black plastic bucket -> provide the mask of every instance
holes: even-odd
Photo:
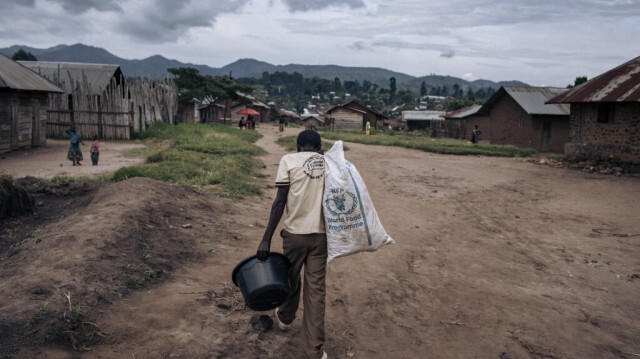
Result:
[[[239,287],[241,291],[246,304],[249,308],[258,311],[264,311],[273,309],[281,305],[287,298],[291,291],[288,279],[288,273],[290,266],[288,259],[282,253],[271,252],[267,258],[263,260],[258,259],[255,255],[247,258],[240,262],[234,269],[232,275],[232,280],[235,285]]]

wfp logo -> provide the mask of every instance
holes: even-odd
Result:
[[[342,188],[332,188],[326,197],[324,201],[325,207],[333,216],[347,215],[351,214],[356,209],[358,205],[358,201],[356,195],[349,191],[346,191]]]
[[[318,179],[324,177],[324,157],[321,155],[315,155],[310,157],[304,162],[303,166],[303,173],[307,176],[312,179]]]

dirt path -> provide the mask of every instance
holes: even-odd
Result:
[[[47,144],[42,147],[32,148],[0,154],[0,172],[6,172],[17,178],[29,176],[44,178],[50,178],[57,175],[62,176],[80,176],[93,177],[114,171],[121,167],[137,164],[141,162],[143,158],[126,157],[122,155],[122,151],[145,147],[141,144],[119,142],[101,141],[99,164],[95,166],[92,165],[89,151],[92,141],[85,141],[85,145],[81,146],[84,159],[81,166],[74,166],[66,157],[69,146],[69,141],[47,139]]]
[[[640,353],[640,306],[640,220],[640,178],[596,175],[535,165],[516,159],[435,155],[407,149],[350,144],[346,156],[361,172],[385,228],[398,243],[375,252],[336,259],[329,265],[327,304],[327,335],[326,350],[331,358],[624,358],[633,359]],[[265,197],[235,201],[193,192],[179,205],[181,222],[194,226],[189,229],[176,228],[176,236],[194,251],[202,254],[176,269],[166,282],[135,293],[100,310],[97,320],[107,342],[75,356],[88,358],[302,358],[296,340],[300,334],[300,319],[294,321],[291,332],[263,331],[251,327],[250,318],[256,313],[242,307],[239,293],[230,282],[230,272],[238,261],[254,252],[264,228],[275,191],[271,183],[283,150],[273,142],[281,135],[274,126],[260,127],[264,137],[257,143],[269,152],[264,157]],[[38,357],[67,358],[67,351],[48,348],[34,352]],[[274,250],[281,250],[281,241],[274,239]],[[192,204],[195,195],[200,196],[201,203]],[[288,129],[285,134],[295,134],[300,130]],[[176,187],[166,193],[183,193]]]

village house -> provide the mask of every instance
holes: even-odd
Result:
[[[510,86],[501,88],[485,102],[477,112],[478,115],[488,115],[489,119],[488,128],[479,128],[482,132],[481,140],[487,136],[491,139],[492,144],[512,145],[524,148],[531,148],[541,151],[563,152],[565,143],[569,141],[569,106],[562,104],[545,104],[548,100],[566,91],[562,88],[542,87],[520,87]]]
[[[63,89],[65,94],[50,94],[47,127],[47,136],[65,136],[64,131],[73,124],[83,136],[97,135],[101,139],[130,139],[135,132],[143,131],[157,121],[174,123],[177,111],[177,90],[171,81],[150,81],[137,78],[126,80],[118,65],[63,62],[20,61],[20,63]]]
[[[46,144],[46,131],[47,109],[49,105],[49,93],[65,93],[63,90],[32,71],[9,58],[4,55],[0,54],[0,153],[28,146],[40,146]]]
[[[433,128],[437,128],[439,126],[438,123],[444,121],[443,117],[445,113],[442,111],[415,111],[402,111],[402,121],[408,131],[421,130],[429,130]]]
[[[279,109],[278,112],[280,116],[280,120],[284,121],[287,124],[292,123],[296,123],[296,124],[300,123],[301,119],[301,116],[296,113],[296,112],[288,110],[283,109]]]
[[[327,111],[326,117],[333,130],[364,130],[368,120],[372,129],[383,127],[384,120],[388,118],[380,113],[368,107],[356,100],[351,100],[348,102],[341,105],[335,106]]]
[[[252,118],[256,123],[259,122],[261,123],[270,121],[270,114],[271,108],[267,105],[257,100],[250,96],[245,96],[252,101],[249,103],[234,103],[230,108],[231,124],[235,125],[239,123],[240,119],[247,120],[248,115],[242,114],[238,114],[237,112],[244,109],[250,109],[256,111],[259,115],[253,115]]]
[[[301,122],[307,131],[308,130],[317,130],[325,125],[325,121],[324,117],[320,114],[308,114],[304,116],[303,116],[301,120]]]
[[[477,125],[480,130],[482,131],[489,128],[490,117],[486,114],[478,113],[482,105],[474,104],[474,105],[466,107],[444,114],[445,122],[451,123],[455,123],[455,126],[449,125],[448,127],[458,128],[458,131],[452,131],[446,136],[448,137],[460,139],[470,140],[473,129]],[[491,140],[489,131],[487,129],[481,137],[481,140],[490,142]]]
[[[546,103],[553,104],[570,104],[569,140],[565,147],[565,155],[570,159],[615,159],[625,162],[640,163],[640,57],[637,57],[584,83],[565,93],[551,99]]]
[[[222,123],[225,117],[225,106],[218,103],[213,102],[211,103],[201,104],[198,110],[198,122],[207,123],[215,122]]]

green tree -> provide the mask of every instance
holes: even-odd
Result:
[[[567,85],[567,88],[572,88],[577,86],[583,83],[587,82],[588,79],[587,76],[579,76],[574,80],[574,84],[572,86],[571,84]]]
[[[334,80],[334,91],[337,92],[338,92],[342,91],[342,87],[340,79],[337,77],[335,77]]]
[[[427,95],[427,89],[426,82],[424,81],[422,81],[420,88],[420,95],[423,97]]]
[[[196,99],[204,99],[207,95],[217,99],[230,100],[242,100],[241,96],[237,92],[250,93],[253,91],[252,87],[247,85],[236,83],[229,77],[219,77],[205,76],[201,75],[197,69],[191,68],[170,68],[166,70],[175,76],[174,80],[179,92],[179,102],[184,103]]]
[[[396,87],[396,79],[395,77],[391,77],[389,80],[389,93],[392,100],[395,97],[397,88]]]
[[[27,52],[23,49],[19,49],[16,53],[13,54],[12,59],[15,61],[37,61],[37,59],[31,52]]]

